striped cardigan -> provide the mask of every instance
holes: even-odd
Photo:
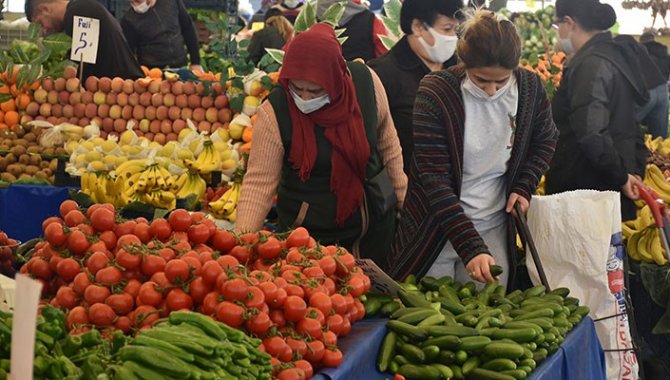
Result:
[[[410,171],[408,190],[391,254],[384,266],[393,278],[400,279],[411,273],[421,276],[427,272],[449,239],[465,264],[480,253],[491,253],[458,202],[462,183],[464,123],[466,118],[460,84],[466,75],[462,68],[453,68],[449,70],[431,73],[422,80],[415,102],[413,123],[415,149]],[[514,71],[518,81],[519,97],[514,141],[506,175],[506,193],[515,192],[530,200],[554,153],[558,132],[552,118],[550,102],[538,76],[531,72],[520,68]],[[516,236],[513,218],[508,218],[508,254],[512,254]],[[510,271],[514,270],[514,261],[511,256]]]

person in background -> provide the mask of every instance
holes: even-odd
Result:
[[[281,49],[293,38],[294,32],[293,26],[286,18],[282,16],[280,11],[276,9],[270,9],[266,14],[265,27],[254,33],[247,48],[249,55],[249,60],[257,65],[266,52],[265,48]]]
[[[608,30],[616,21],[616,15],[612,7],[597,0],[558,0],[556,4],[556,20],[560,47],[567,55],[574,55],[564,69],[561,83],[554,97],[552,106],[555,121],[560,131],[560,137],[557,150],[546,178],[546,193],[550,194],[579,189],[610,190],[622,192],[622,220],[635,219],[636,209],[634,202],[639,196],[637,189],[642,183],[648,152],[644,144],[644,136],[636,117],[637,108],[645,104],[649,98],[644,76],[640,69],[638,43],[632,39],[615,41]]]
[[[651,83],[648,82],[650,99],[648,103],[639,110],[638,117],[642,124],[646,125],[649,133],[654,137],[668,138],[668,81],[670,77],[670,57],[666,46],[655,41],[652,33],[644,33],[640,38],[640,42],[646,49],[653,63],[658,70],[658,79]],[[646,76],[654,73],[653,67],[644,71]]]
[[[340,37],[349,37],[342,45],[343,56],[348,60],[361,59],[366,62],[387,52],[379,36],[388,34],[381,20],[363,4],[356,0],[347,0],[344,13],[340,19],[337,27],[346,29]],[[326,10],[332,5],[341,0],[317,0],[317,18],[320,19]]]
[[[28,20],[41,25],[45,34],[63,32],[72,38],[73,32],[73,24],[75,16],[94,18],[100,21],[98,48],[95,64],[84,64],[83,71],[84,79],[90,76],[105,77],[119,77],[129,79],[136,79],[144,76],[144,75],[125,38],[118,22],[97,0],[25,0],[25,13]]]
[[[261,2],[261,6],[258,11],[256,11],[252,17],[251,23],[252,22],[264,22],[267,17],[266,16],[267,13],[271,8],[273,4],[273,0],[264,0]]]
[[[240,231],[259,231],[271,207],[273,197],[277,193],[277,214],[281,230],[304,226],[316,240],[325,245],[338,244],[358,255],[380,262],[385,260],[393,235],[397,211],[401,208],[408,180],[402,170],[401,150],[389,110],[383,86],[374,72],[360,62],[345,62],[332,26],[320,22],[304,32],[297,34],[287,48],[279,78],[279,87],[275,88],[258,110],[252,146],[238,206],[236,229]]]
[[[297,17],[301,10],[302,10],[303,2],[302,0],[281,0],[279,3],[274,5],[271,9],[277,9],[282,12],[282,15],[287,19],[293,24],[294,24]]]
[[[369,61],[368,65],[378,74],[385,88],[394,122],[402,147],[404,171],[409,174],[413,145],[412,115],[416,93],[422,78],[431,71],[438,71],[455,65],[457,61],[455,53],[457,40],[456,32],[459,22],[457,15],[463,7],[463,0],[405,0],[400,11],[400,27],[405,34],[388,53]]]
[[[509,279],[514,279],[516,268],[512,259],[516,244],[515,224],[511,214],[516,204],[525,212],[542,176],[547,169],[555,148],[558,132],[552,119],[550,102],[539,75],[519,67],[521,52],[521,39],[514,25],[491,11],[476,11],[465,23],[456,50],[461,65],[426,75],[418,88],[414,112],[414,151],[409,178],[409,186],[390,258],[385,266],[393,278],[400,279],[412,273],[419,277],[426,274],[438,277],[449,275],[463,283],[472,280],[489,282],[494,280],[489,267],[495,263],[504,268],[499,278],[501,285],[506,286]]]
[[[201,70],[198,39],[193,22],[182,0],[130,0],[131,7],[120,21],[126,38],[141,65],[151,68],[177,68],[186,66],[190,63],[191,70]],[[187,60],[186,47],[189,51]]]

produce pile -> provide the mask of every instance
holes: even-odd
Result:
[[[522,60],[521,65],[525,68],[538,74],[543,83],[546,90],[550,98],[554,95],[560,84],[562,78],[563,66],[567,56],[562,52],[548,52],[526,60]]]
[[[68,334],[65,325],[65,313],[47,304],[41,310],[37,323],[34,365],[34,379],[80,379],[85,380],[108,379],[155,379],[178,378],[189,379],[271,379],[272,371],[269,355],[258,350],[260,341],[201,314],[183,311],[175,312],[152,328],[140,332],[134,337],[129,337],[118,331],[101,334],[100,330],[92,329]],[[0,379],[6,379],[10,368],[10,351],[12,314],[0,312],[0,375]]]
[[[261,349],[273,356],[273,370],[312,375],[314,367],[336,367],[342,362],[342,354],[337,347],[338,337],[349,334],[351,323],[364,317],[365,309],[359,298],[370,289],[370,280],[355,263],[355,258],[342,247],[318,245],[304,228],[297,228],[287,235],[278,235],[262,232],[237,235],[218,228],[201,213],[190,213],[181,209],[173,210],[167,219],[156,219],[149,223],[143,219],[119,221],[112,204],[95,204],[83,212],[74,201],[64,201],[60,208],[61,217],[48,218],[43,224],[44,241],[37,243],[33,255],[20,270],[43,283],[43,298],[52,305],[66,309],[66,326],[71,332],[94,327],[105,331],[117,329],[129,334],[148,328],[174,311],[195,310],[264,340]]]
[[[64,147],[48,148],[41,147],[39,143],[40,128],[29,125],[16,126],[11,129],[0,129],[0,181],[11,183],[19,183],[36,184],[53,183],[57,165],[56,155],[62,155],[66,153]]]
[[[0,230],[0,274],[11,278],[14,277],[15,271],[15,267],[18,261],[18,256],[17,258],[16,252],[19,246],[19,242],[17,240],[9,238],[7,234]]]
[[[556,30],[552,27],[553,17],[555,10],[555,6],[548,6],[543,9],[538,10],[534,12],[521,12],[512,14],[509,10],[505,9],[500,12],[510,18],[515,25],[523,42],[522,53],[522,58],[531,60],[553,49],[558,44],[558,38]]]
[[[380,307],[392,317],[387,326],[389,331],[385,337],[378,355],[378,367],[381,372],[390,372],[414,379],[466,378],[512,380],[526,378],[541,361],[557,350],[568,332],[590,312],[588,307],[579,305],[579,299],[568,297],[569,289],[559,288],[547,293],[542,285],[523,291],[518,290],[505,295],[505,289],[496,282],[488,283],[482,290],[477,291],[473,282],[462,284],[455,282],[448,276],[437,279],[427,276],[414,285],[412,277],[402,284],[405,289],[399,293],[400,302],[392,300]],[[500,267],[493,267],[492,272],[501,273]]]

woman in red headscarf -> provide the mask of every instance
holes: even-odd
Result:
[[[407,185],[407,179],[403,172],[401,149],[391,117],[384,88],[376,74],[362,63],[345,61],[332,27],[326,24],[318,24],[294,38],[287,49],[280,75],[279,85],[259,109],[254,131],[254,140],[238,206],[237,230],[255,231],[260,229],[271,206],[273,195],[278,194],[277,210],[280,228],[287,229],[303,226],[323,244],[339,244],[364,257],[381,257],[387,254],[394,233],[396,212],[401,208]]]

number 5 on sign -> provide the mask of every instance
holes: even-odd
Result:
[[[99,40],[100,21],[97,19],[78,16],[74,16],[72,42],[70,59],[74,61],[79,61],[91,64],[95,64],[96,63]]]

